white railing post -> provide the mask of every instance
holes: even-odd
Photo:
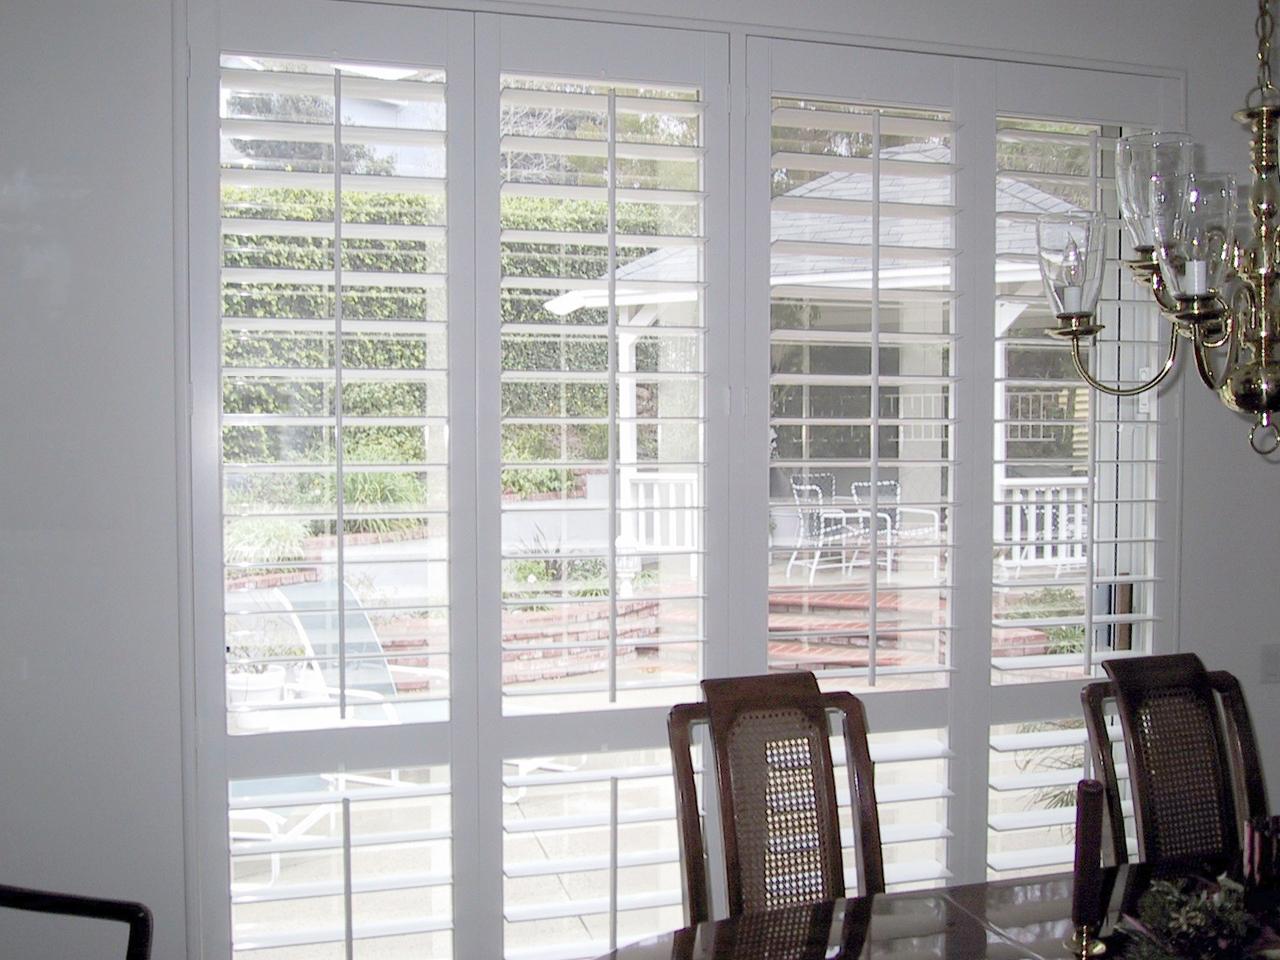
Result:
[[[1023,566],[1057,566],[1078,565],[1086,562],[1087,482],[1084,478],[1017,478],[1000,481],[1000,499],[1004,505],[998,512],[1002,522],[997,524],[997,534],[1011,551],[1006,565],[1019,569]]]

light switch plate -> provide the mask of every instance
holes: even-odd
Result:
[[[1260,668],[1259,677],[1261,682],[1265,684],[1280,683],[1280,644],[1265,644],[1260,646]]]

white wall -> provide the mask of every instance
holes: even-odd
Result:
[[[144,900],[161,919],[156,957],[179,957],[184,949],[174,385],[171,14],[167,0],[114,0],[110,5],[63,0],[0,1],[0,317],[0,881]]]
[[[1244,687],[1264,755],[1273,809],[1280,809],[1280,691],[1280,687],[1261,682],[1263,646],[1280,644],[1280,605],[1275,601],[1280,573],[1280,512],[1269,499],[1280,493],[1280,464],[1265,461],[1248,450],[1249,421],[1223,408],[1188,370],[1183,418],[1182,564],[1179,582],[1179,625],[1183,649],[1197,652],[1209,665],[1236,673]],[[1189,85],[1190,132],[1205,141],[1217,137],[1205,160],[1213,167],[1247,175],[1247,136],[1229,117],[1254,82],[1253,65],[1247,57],[1216,65],[1197,88]],[[1252,35],[1253,4],[1236,2],[1225,24],[1230,36]]]
[[[177,510],[176,506],[171,11],[168,0],[2,0],[0,9],[0,486],[0,880],[145,900],[159,917],[156,957],[180,957],[184,948]],[[1253,4],[1234,0],[1226,11],[1184,0],[914,0],[775,4],[769,0],[703,0],[699,15],[923,42],[1148,64],[1187,58],[1189,130],[1209,141],[1208,162],[1245,171],[1245,140],[1229,117],[1250,83]],[[1261,463],[1246,448],[1241,423],[1192,383],[1186,396],[1182,571],[1179,615],[1184,646],[1243,676],[1262,733],[1275,790],[1280,791],[1280,746],[1268,734],[1280,719],[1276,688],[1257,684],[1259,644],[1277,640],[1273,577],[1280,568],[1280,516],[1256,497],[1280,491],[1280,467]],[[685,16],[688,0],[592,0],[597,8]],[[1204,55],[1206,37],[1215,52],[1236,51],[1231,63]]]

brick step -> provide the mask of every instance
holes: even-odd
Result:
[[[770,640],[769,645],[769,658],[771,667],[790,665],[812,669],[828,666],[844,668],[855,667],[867,667],[869,663],[869,653],[865,647],[859,647],[797,641],[780,641]],[[899,651],[885,649],[878,642],[876,662],[878,666],[898,666],[911,661]]]
[[[776,593],[770,593],[768,604],[770,611],[793,612],[806,612],[822,610],[870,610],[872,606],[871,591],[863,591]],[[875,607],[879,610],[946,610],[946,600],[936,595],[931,596],[926,593],[905,592],[886,589],[877,592]]]

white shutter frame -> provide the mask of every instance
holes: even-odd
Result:
[[[529,73],[562,78],[578,78],[621,85],[651,82],[672,86],[704,87],[717,71],[717,61],[724,62],[725,33],[576,21],[571,23],[553,19],[504,15],[498,17],[500,70],[507,74]]]
[[[996,113],[1035,117],[1058,116],[1076,121],[1118,125],[1135,124],[1168,129],[1181,124],[1183,79],[1175,74],[1147,74],[1006,62],[997,63]]]
[[[772,94],[778,97],[812,97],[816,99],[846,100],[882,106],[920,107],[935,110],[953,107],[957,58],[928,54],[874,48],[790,40],[769,42],[772,71]]]
[[[450,13],[379,4],[354,5],[336,0],[272,0],[271,4],[250,0],[219,0],[219,45],[227,53],[257,53],[273,57],[296,56],[354,62],[369,61],[379,64],[444,65],[448,60]]]

